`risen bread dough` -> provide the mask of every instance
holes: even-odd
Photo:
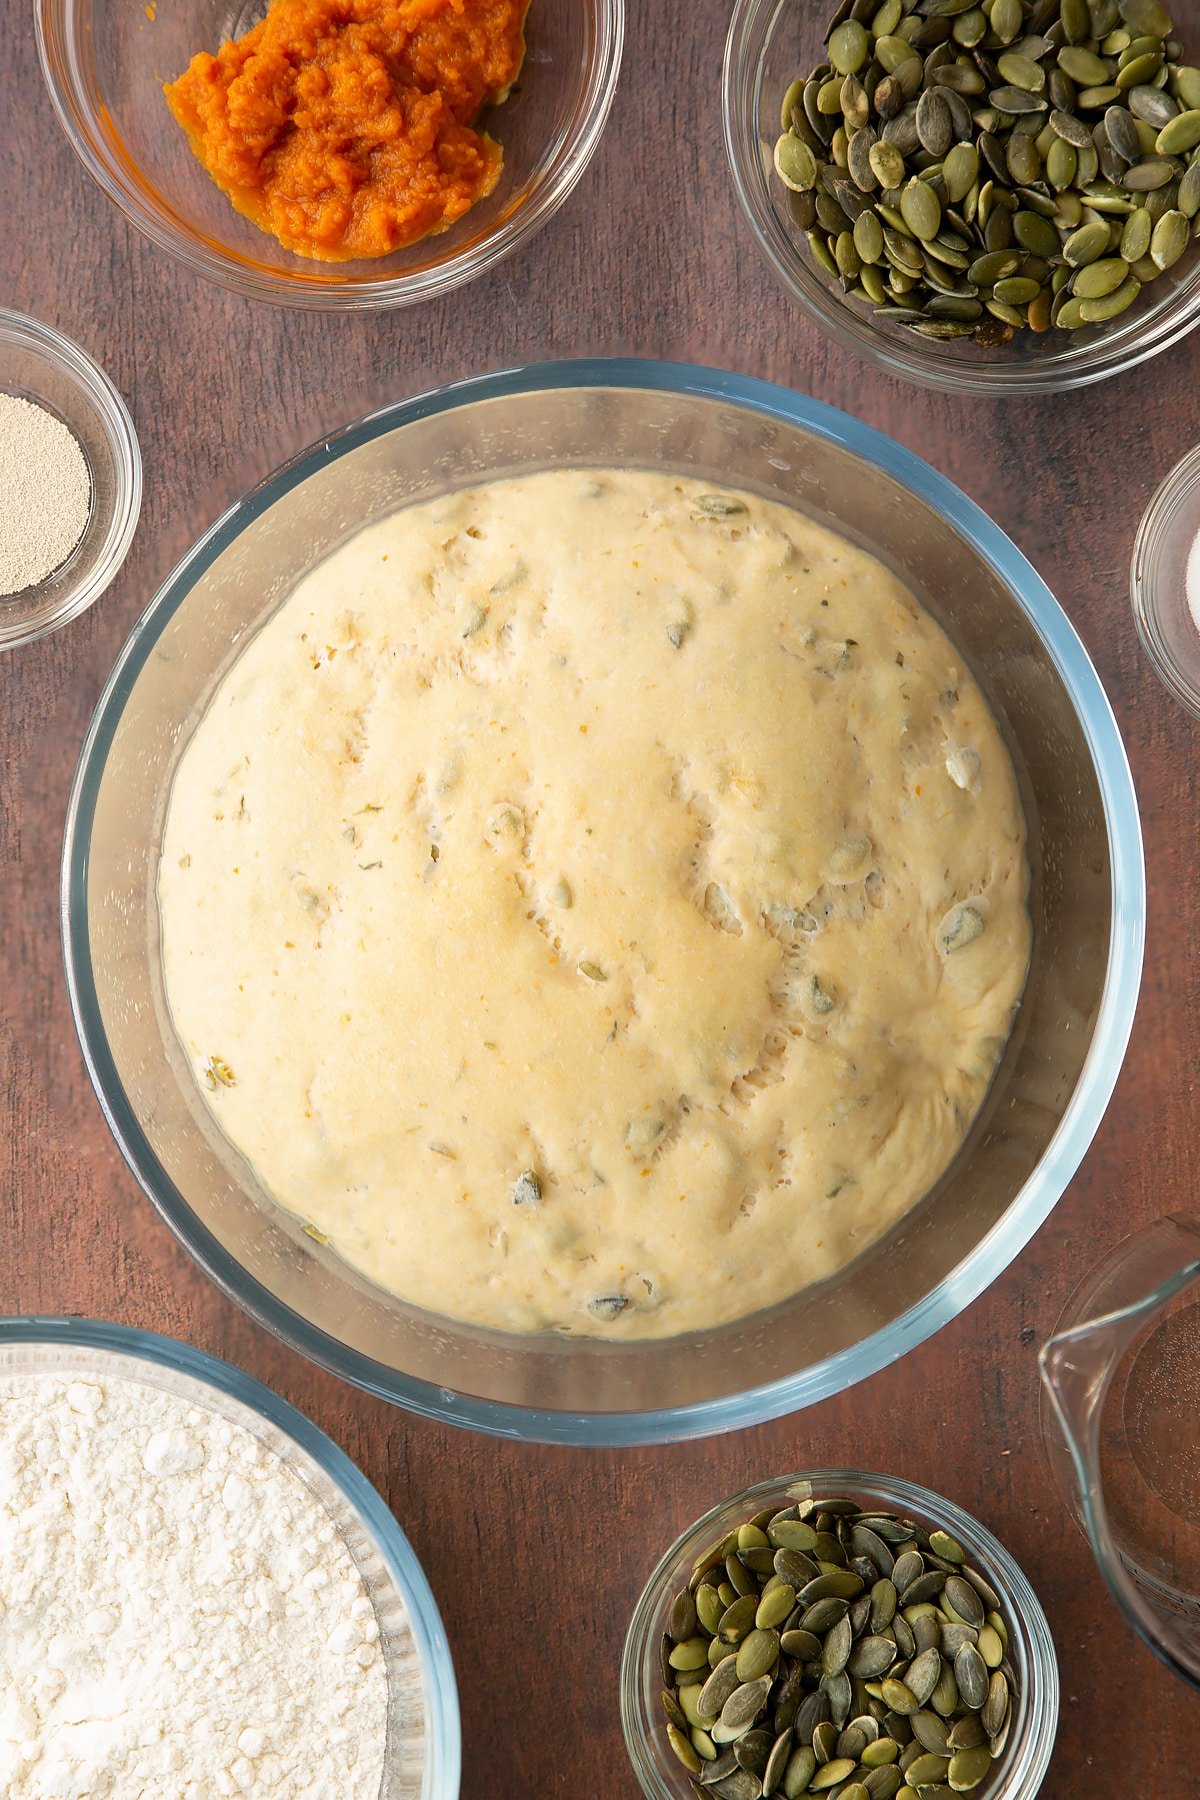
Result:
[[[301,582],[230,670],[181,758],[169,804],[160,875],[165,984],[176,1027],[217,1120],[272,1194],[375,1282],[426,1309],[502,1328],[648,1337],[711,1327],[775,1302],[842,1267],[924,1195],[954,1156],[992,1075],[1022,988],[1030,949],[1023,822],[1011,763],[981,693],[944,634],[880,563],[789,509],[657,474],[558,472],[513,479],[409,508],[361,533]]]

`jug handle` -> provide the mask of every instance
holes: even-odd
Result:
[[[1200,1217],[1179,1214],[1166,1217],[1121,1242],[1080,1285],[1039,1356],[1040,1374],[1072,1462],[1081,1519],[1098,1565],[1116,1601],[1149,1647],[1194,1682],[1200,1681],[1200,1670],[1182,1668],[1160,1641],[1153,1614],[1127,1572],[1111,1535],[1099,1475],[1099,1429],[1105,1396],[1120,1359],[1150,1318],[1200,1277]]]

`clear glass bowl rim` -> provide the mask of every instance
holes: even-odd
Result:
[[[763,381],[689,364],[601,358],[526,365],[453,383],[379,410],[312,445],[291,459],[224,513],[192,547],[153,598],[117,658],[93,716],[73,781],[65,825],[60,904],[68,992],[85,1062],[108,1124],[137,1180],[173,1231],[218,1286],[277,1337],[334,1374],[426,1417],[505,1437],[596,1446],[662,1443],[738,1429],[790,1413],[868,1377],[915,1347],[964,1310],[1014,1258],[1044,1222],[1082,1160],[1112,1095],[1130,1034],[1140,982],[1145,930],[1146,886],[1138,807],[1125,750],[1104,689],[1073,626],[1033,567],[993,521],[940,473],[897,443],[841,411]],[[712,1400],[642,1412],[575,1414],[487,1401],[415,1379],[370,1359],[317,1329],[253,1280],[192,1212],[153,1152],[118,1078],[97,1004],[87,927],[89,841],[104,764],[125,703],[165,624],[197,580],[248,525],[320,465],[415,420],[483,400],[563,387],[635,390],[728,402],[756,417],[798,426],[895,478],[948,522],[1004,583],[1045,645],[1073,703],[1091,752],[1104,809],[1112,863],[1112,919],[1107,977],[1092,1042],[1078,1087],[1041,1162],[1001,1218],[955,1270],[904,1314],[859,1343],[787,1378]]]
[[[1017,363],[970,364],[949,350],[888,337],[874,327],[867,315],[844,303],[813,273],[810,278],[794,251],[789,253],[760,194],[752,145],[758,134],[743,104],[750,86],[750,66],[765,15],[770,15],[768,37],[779,14],[799,0],[736,0],[727,33],[722,80],[722,117],[726,153],[737,198],[760,251],[784,289],[830,337],[890,375],[914,380],[944,391],[994,396],[1040,394],[1073,390],[1121,374],[1171,347],[1200,324],[1200,285],[1185,304],[1144,325],[1061,355]]]
[[[1002,1577],[1002,1597],[1020,1623],[1029,1670],[1027,1723],[1024,1738],[1016,1740],[1003,1788],[989,1785],[986,1792],[996,1800],[1032,1800],[1042,1785],[1053,1752],[1060,1706],[1060,1679],[1052,1634],[1040,1601],[1016,1559],[980,1521],[943,1495],[897,1477],[846,1469],[818,1469],[761,1481],[717,1504],[685,1529],[659,1560],[640,1595],[626,1635],[620,1674],[621,1723],[631,1763],[647,1800],[675,1800],[675,1791],[665,1780],[637,1725],[645,1656],[653,1649],[652,1628],[670,1583],[679,1579],[676,1566],[693,1545],[712,1537],[724,1516],[735,1512],[751,1514],[797,1484],[865,1500],[871,1504],[936,1522],[973,1554],[980,1554]]]
[[[0,1318],[0,1345],[43,1345],[57,1349],[81,1348],[108,1352],[157,1365],[211,1387],[249,1408],[299,1445],[341,1491],[366,1524],[407,1607],[427,1689],[432,1751],[426,1767],[437,1787],[428,1786],[426,1800],[455,1800],[461,1789],[461,1729],[457,1685],[447,1635],[427,1577],[396,1518],[366,1476],[319,1427],[266,1386],[233,1365],[185,1343],[152,1332],[107,1322],[62,1315],[20,1315]]]
[[[625,0],[586,0],[595,19],[596,45],[570,132],[551,178],[483,240],[420,271],[351,282],[306,269],[278,270],[237,260],[205,239],[184,232],[172,223],[169,208],[148,205],[95,124],[79,68],[77,33],[68,28],[68,14],[77,12],[82,0],[35,0],[36,39],[44,81],[62,130],[87,173],[122,214],[151,242],[206,278],[247,297],[306,310],[363,310],[393,308],[422,303],[450,292],[490,270],[531,238],[564,204],[591,161],[607,123],[619,79],[625,36]]]
[[[112,453],[115,471],[114,507],[99,554],[87,578],[66,589],[55,614],[42,621],[8,629],[0,624],[0,651],[35,641],[79,617],[107,590],[123,565],[139,522],[143,487],[143,465],[138,437],[126,404],[108,374],[86,351],[63,333],[27,315],[0,306],[0,347],[12,343],[51,365],[85,399],[100,424]]]
[[[1174,698],[1196,717],[1200,717],[1200,686],[1182,670],[1161,627],[1156,597],[1157,566],[1174,519],[1175,508],[1184,497],[1194,491],[1200,492],[1200,444],[1185,454],[1156,489],[1139,526],[1131,562],[1131,597],[1134,619],[1143,647],[1162,683]],[[1200,646],[1196,658],[1200,667]]]

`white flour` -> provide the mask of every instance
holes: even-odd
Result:
[[[146,1384],[95,1376],[71,1380],[31,1374],[0,1376],[0,1792],[6,1800],[212,1800],[231,1795],[288,1800],[378,1800],[387,1721],[387,1682],[374,1609],[341,1537],[308,1487],[251,1433]]]

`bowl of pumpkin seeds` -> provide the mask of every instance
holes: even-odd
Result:
[[[725,137],[736,191],[763,253],[789,292],[828,333],[888,371],[939,387],[983,393],[1055,391],[1103,380],[1171,346],[1200,320],[1200,16],[1190,7],[1180,30],[1160,0],[737,0],[726,46],[723,99]]]
[[[627,1637],[620,1681],[626,1746],[643,1791],[652,1800],[802,1800],[942,1800],[966,1792],[982,1800],[1030,1800],[1041,1788],[1053,1747],[1059,1708],[1059,1677],[1049,1626],[1035,1594],[1012,1556],[982,1525],[952,1502],[907,1481],[853,1471],[819,1471],[754,1486],[704,1515],[666,1552],[641,1595]]]

